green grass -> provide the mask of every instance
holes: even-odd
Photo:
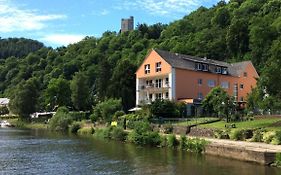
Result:
[[[250,121],[236,122],[232,122],[226,123],[225,121],[221,121],[207,124],[200,125],[200,127],[205,128],[209,128],[224,129],[226,124],[227,125],[234,123],[237,126],[235,127],[241,129],[258,128],[267,128],[271,130],[276,130],[281,128],[280,126],[270,126],[273,124],[279,121],[281,121],[281,119],[275,118],[271,118],[269,119],[261,119]]]
[[[208,123],[220,120],[217,118],[206,117],[204,118],[190,118],[190,119],[186,121],[176,122],[169,122],[170,124],[178,126],[184,126],[197,125],[205,123]]]

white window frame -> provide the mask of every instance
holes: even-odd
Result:
[[[227,68],[222,68],[222,74],[226,75],[227,74],[228,74]]]
[[[150,64],[147,64],[143,67],[145,67],[145,74],[149,74],[150,72]]]
[[[161,72],[161,62],[157,62],[155,68],[156,66],[156,72]]]
[[[202,63],[195,63],[195,69],[198,70],[202,70]]]
[[[207,64],[202,64],[202,70],[204,71],[208,71],[209,69],[209,65]]]

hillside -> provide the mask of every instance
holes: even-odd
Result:
[[[258,105],[264,108],[276,108],[281,98],[281,79],[280,75],[281,35],[281,0],[230,0],[230,3],[221,2],[210,8],[201,7],[187,16],[168,25],[156,24],[149,26],[145,24],[138,25],[137,29],[128,33],[105,32],[101,38],[87,37],[79,43],[55,49],[48,48],[35,44],[31,50],[24,50],[30,53],[20,60],[15,57],[22,57],[25,53],[18,55],[12,52],[3,57],[14,56],[1,61],[0,70],[0,93],[4,96],[14,98],[23,89],[29,87],[35,89],[33,99],[38,110],[52,109],[60,100],[60,105],[72,106],[70,90],[72,84],[77,81],[77,77],[83,77],[88,88],[90,97],[87,101],[85,110],[107,98],[122,98],[123,109],[127,110],[135,105],[135,72],[150,48],[158,48],[170,51],[203,57],[230,62],[245,60],[251,60],[256,67],[261,77],[258,88],[250,99],[252,108]],[[264,86],[270,95],[268,102],[259,104],[264,94]],[[18,54],[18,49],[13,47],[12,51]],[[7,53],[1,50],[5,47],[0,47],[0,54]],[[58,96],[64,92],[64,96]],[[9,46],[6,50],[11,50]]]

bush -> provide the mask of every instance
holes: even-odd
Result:
[[[121,116],[125,115],[125,112],[123,111],[117,111],[114,113],[113,120],[117,121],[115,120],[118,120]]]
[[[86,127],[84,128],[80,128],[77,133],[80,135],[90,135],[95,133],[95,132],[94,128]]]
[[[275,132],[273,131],[267,131],[269,132],[265,132],[263,135],[263,140],[262,138],[263,142],[267,143],[271,143],[275,135]]]
[[[215,136],[215,138],[222,139],[230,139],[229,133],[230,135],[230,130],[228,129],[224,130],[215,130],[214,134]]]
[[[71,117],[74,121],[79,121],[86,120],[87,119],[86,115],[87,116],[85,112],[71,112],[69,113]]]
[[[186,150],[187,148],[187,137],[185,135],[181,135],[180,140],[180,147],[182,150]]]
[[[276,145],[280,145],[281,143],[281,131],[277,131],[276,130],[275,135],[273,138],[271,143]]]
[[[72,124],[70,128],[70,132],[74,134],[76,134],[81,127],[79,122],[76,122]]]
[[[132,132],[128,134],[128,141],[129,141],[138,145],[151,145],[156,146],[160,144],[161,143],[161,139],[159,133],[151,131],[151,129],[148,123],[147,122],[139,121],[134,123],[134,128]]]
[[[121,110],[122,106],[121,104],[121,100],[111,99],[109,99],[105,101],[98,104],[94,107],[94,113],[93,111],[94,118],[92,115],[92,118],[99,119],[99,118],[106,122],[111,122],[112,120],[112,118],[115,112]]]
[[[208,142],[202,139],[194,138],[196,139],[188,139],[187,142],[186,146],[187,150],[192,152],[201,153],[203,151],[204,151],[206,144],[208,144]]]
[[[178,144],[178,140],[177,140],[175,135],[173,133],[172,135],[168,135],[167,142],[167,146],[172,148],[176,148]]]
[[[247,139],[252,138],[253,134],[253,131],[252,130],[236,129],[234,130],[230,133],[230,138],[233,140],[240,140],[242,141]]]
[[[7,106],[0,106],[0,115],[2,115],[9,114],[9,110]]]
[[[111,131],[111,138],[115,140],[123,141],[126,140],[127,134],[122,128],[118,127],[113,127]]]
[[[68,130],[69,126],[72,122],[73,121],[69,115],[68,110],[68,109],[64,107],[60,107],[62,108],[59,108],[55,115],[50,119],[49,125],[51,130],[59,131],[63,131],[64,132]]]
[[[95,132],[95,136],[99,138],[108,139],[112,138],[111,137],[111,133],[112,127],[108,127],[106,128],[101,128],[96,130]]]
[[[167,145],[167,137],[165,136],[161,136],[160,139],[160,146],[162,147],[166,147]]]
[[[264,129],[258,129],[253,132],[253,136],[251,140],[251,141],[256,142],[263,142],[263,134],[267,131]]]
[[[150,106],[150,110],[151,114],[155,117],[170,117],[168,118],[175,117],[179,117],[179,110],[177,108],[176,103],[169,100],[155,100]]]

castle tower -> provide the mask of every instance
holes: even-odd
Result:
[[[134,17],[132,16],[129,17],[131,18],[125,19],[122,18],[121,21],[121,32],[124,32],[134,30]]]

